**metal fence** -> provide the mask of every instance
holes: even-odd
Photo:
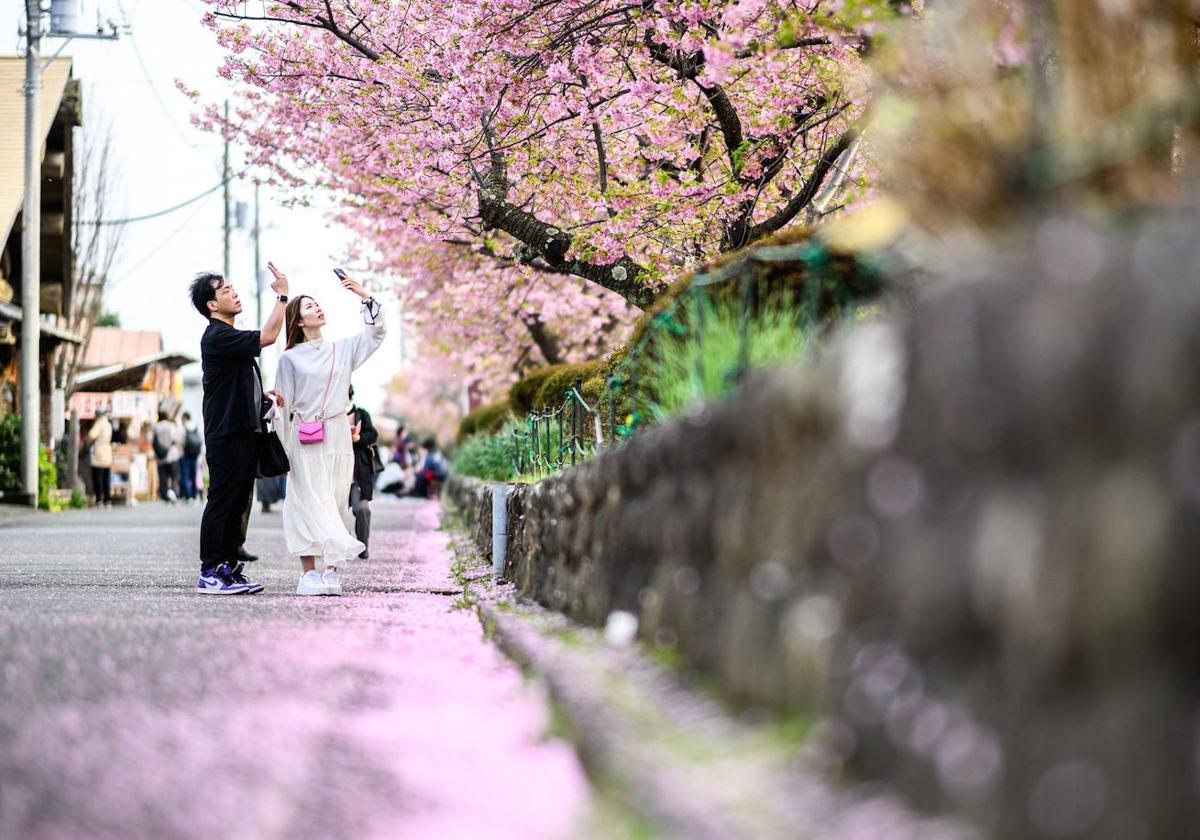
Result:
[[[528,414],[525,421],[526,429],[513,431],[513,455],[514,469],[517,475],[539,478],[552,474],[591,456],[604,445],[603,426],[599,409],[592,406],[581,396],[582,381],[578,379],[568,390],[564,400],[558,407]],[[593,431],[590,446],[586,438],[589,425]]]

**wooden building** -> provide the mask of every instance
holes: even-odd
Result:
[[[71,59],[57,57],[46,62],[39,102],[42,148],[40,274],[40,335],[42,414],[41,430],[46,443],[55,426],[51,421],[51,404],[55,392],[66,384],[55,381],[58,353],[75,351],[84,339],[70,330],[73,274],[72,211],[75,168],[73,129],[83,121],[79,83],[71,77]],[[21,306],[22,247],[22,207],[24,192],[24,57],[0,55],[0,263],[0,415],[19,412],[20,334],[26,327]]]

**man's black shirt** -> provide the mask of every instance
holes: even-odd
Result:
[[[261,385],[256,360],[261,351],[259,330],[239,330],[217,319],[211,319],[201,341],[201,356],[203,375],[203,410],[205,440],[229,435],[255,432],[260,429]]]

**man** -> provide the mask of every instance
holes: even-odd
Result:
[[[201,570],[197,589],[201,594],[238,594],[259,592],[264,587],[245,579],[243,561],[254,560],[243,548],[256,475],[257,443],[262,417],[269,403],[264,396],[261,377],[256,361],[263,347],[272,346],[281,332],[288,289],[287,278],[269,263],[274,278],[270,286],[278,298],[261,331],[236,329],[233,322],[243,308],[237,293],[221,274],[209,272],[199,273],[190,286],[191,301],[199,313],[209,320],[201,342],[204,437],[209,483],[200,536]],[[283,403],[277,392],[271,391],[277,403]]]
[[[182,414],[184,437],[180,462],[181,474],[180,478],[182,495],[185,501],[189,503],[194,502],[197,496],[198,474],[198,460],[203,448],[203,439],[189,411]]]
[[[180,463],[182,456],[182,436],[179,426],[164,413],[160,412],[152,433],[152,445],[156,460],[159,483],[159,496],[162,501],[174,504],[179,497]]]
[[[398,428],[395,439],[391,461],[399,467],[401,480],[384,488],[384,492],[393,492],[399,495],[404,495],[410,492],[414,485],[416,457],[412,440],[408,433],[407,424],[401,423]]]
[[[377,456],[375,446],[379,436],[368,411],[353,404],[354,390],[352,385],[348,391],[351,404],[348,411],[350,422],[354,461],[353,481],[350,492],[350,506],[354,516],[356,537],[365,547],[358,559],[369,559],[370,511],[370,502],[373,498],[374,485],[377,468]]]

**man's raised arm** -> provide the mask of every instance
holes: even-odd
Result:
[[[268,261],[268,267],[274,278],[270,286],[277,296],[276,303],[262,327],[260,335],[260,346],[265,348],[274,344],[278,338],[284,324],[286,301],[288,290],[288,282],[286,276]]]

